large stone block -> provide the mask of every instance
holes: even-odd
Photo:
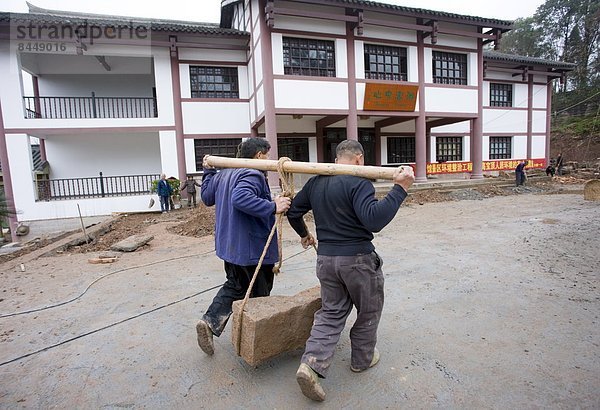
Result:
[[[596,201],[600,201],[600,180],[590,180],[585,183],[584,188],[584,199],[587,200]]]
[[[145,245],[149,242],[154,238],[152,235],[133,235],[113,245],[109,248],[113,251],[128,252],[133,252],[139,248]]]
[[[241,339],[239,333],[240,309],[243,301],[236,301],[233,305],[233,315],[232,342],[238,352],[238,340],[240,344],[239,355],[249,364],[254,366],[282,353],[303,347],[310,334],[315,313],[321,306],[320,287],[316,286],[301,292],[293,296],[272,296],[249,299],[246,305],[242,322]]]

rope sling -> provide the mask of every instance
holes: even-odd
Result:
[[[257,265],[250,283],[240,308],[240,310],[236,352],[238,356],[240,355],[244,310],[251,294],[256,279],[261,268],[269,246],[276,231],[278,234],[278,263],[272,268],[275,275],[279,274],[282,263],[282,230],[284,213],[282,212],[277,214],[275,222],[271,230],[264,248]],[[282,157],[278,160],[277,169],[282,190],[281,195],[293,199],[295,194],[293,178],[293,173],[284,171],[283,164],[288,161],[293,161],[287,157]],[[312,246],[317,250],[315,245]]]

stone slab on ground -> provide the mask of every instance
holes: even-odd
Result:
[[[238,353],[248,364],[255,366],[282,353],[294,350],[303,347],[310,334],[315,313],[321,306],[320,287],[316,286],[292,296],[273,296],[249,299],[246,305],[242,322],[241,339],[239,334],[240,320],[240,310],[243,301],[234,301],[233,308],[232,344]]]
[[[600,180],[590,180],[585,183],[584,188],[584,199],[587,200],[596,201],[600,201]]]
[[[145,245],[151,241],[155,237],[151,235],[133,235],[121,241],[112,245],[110,249],[113,251],[128,252],[132,252]]]

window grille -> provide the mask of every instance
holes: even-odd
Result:
[[[403,81],[407,81],[407,53],[406,48],[366,44],[364,48],[365,72],[365,77],[368,79]]]
[[[335,45],[333,41],[299,38],[295,38],[283,37],[283,52],[284,74],[295,75],[331,77],[335,77],[336,73],[335,66]]]
[[[433,83],[467,85],[467,56],[464,54],[460,54],[445,52],[433,51]]]
[[[239,98],[238,75],[236,67],[222,67],[200,66],[190,66],[190,80],[191,94],[192,98],[228,98],[235,99]]]
[[[455,161],[462,161],[462,145],[463,137],[436,137],[436,158],[438,162]]]

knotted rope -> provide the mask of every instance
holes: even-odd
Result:
[[[276,220],[271,230],[264,248],[257,265],[241,306],[240,309],[236,351],[239,357],[241,350],[241,342],[243,315],[244,310],[252,291],[255,281],[262,266],[262,264],[273,237],[276,231],[278,232],[278,263],[272,268],[275,274],[279,274],[282,263],[282,227],[284,212],[276,214]],[[283,164],[291,159],[287,157],[281,157],[278,161],[277,168],[281,185],[282,191],[281,195],[293,199],[295,194],[293,180],[293,173],[284,171]]]

